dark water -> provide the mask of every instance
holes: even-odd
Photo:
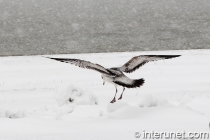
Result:
[[[210,49],[210,0],[0,0],[0,56],[13,55],[48,54],[103,52],[129,51],[162,50],[185,49]]]

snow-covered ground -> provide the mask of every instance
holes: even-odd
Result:
[[[100,74],[94,71],[82,69],[68,64],[62,63],[39,56],[0,57],[0,140],[73,140],[86,139],[99,140],[116,139],[129,140],[136,139],[134,136],[135,132],[140,132],[142,136],[144,132],[199,132],[210,132],[209,126],[210,118],[210,50],[191,50],[189,51],[169,51],[147,52],[135,52],[113,53],[61,55],[54,55],[51,57],[62,57],[82,59],[101,64],[106,67],[120,66],[136,55],[151,54],[181,54],[181,57],[162,61],[150,62],[131,74],[125,74],[131,78],[145,78],[145,83],[143,87],[136,89],[126,89],[122,100],[112,104],[109,103],[113,98],[115,91],[114,86],[109,84],[103,84]],[[119,97],[123,87],[118,87],[119,91],[116,97]],[[143,139],[143,136],[138,139]]]

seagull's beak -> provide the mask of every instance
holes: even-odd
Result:
[[[103,85],[105,85],[105,82],[103,80]]]

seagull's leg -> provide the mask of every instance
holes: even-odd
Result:
[[[114,97],[113,100],[109,103],[113,103],[116,102],[115,98],[117,93],[117,89],[116,87],[116,92]]]
[[[123,99],[122,98],[123,92],[124,94],[125,87],[123,87],[123,91],[121,95],[118,99],[119,100]]]

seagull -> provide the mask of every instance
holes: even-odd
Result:
[[[143,78],[139,79],[131,79],[126,76],[123,72],[127,73],[131,73],[133,72],[145,64],[149,62],[154,61],[160,60],[169,59],[181,56],[182,55],[138,55],[140,56],[136,56],[131,59],[123,65],[121,67],[105,68],[102,66],[98,64],[93,63],[88,61],[78,59],[64,58],[57,58],[45,57],[47,58],[55,60],[66,63],[72,64],[81,68],[94,70],[100,73],[101,73],[101,77],[103,80],[103,85],[106,83],[104,82],[108,82],[114,85],[116,90],[114,97],[110,103],[112,103],[116,102],[116,95],[118,91],[117,88],[117,86],[122,86],[123,88],[123,90],[118,100],[121,100],[124,92],[125,90],[125,88],[135,88],[143,86],[143,85],[145,82],[145,80]]]

